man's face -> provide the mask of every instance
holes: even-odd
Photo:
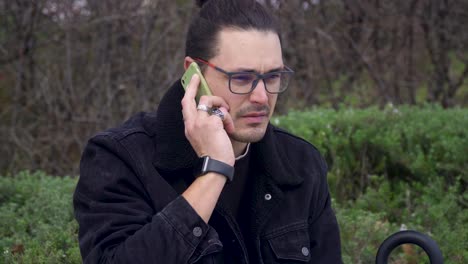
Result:
[[[265,73],[275,69],[283,68],[282,52],[279,39],[276,33],[269,31],[263,31],[253,30],[243,31],[231,29],[225,29],[220,32],[218,38],[217,55],[210,60],[210,62],[228,72],[250,71],[254,71],[258,73]],[[208,66],[204,73],[204,75],[213,94],[221,97],[228,103],[235,127],[235,131],[229,135],[232,140],[243,142],[255,142],[261,140],[265,133],[270,118],[273,113],[277,99],[277,94],[271,94],[266,91],[263,81],[259,81],[255,89],[249,94],[234,94],[230,92],[228,85],[228,76]]]

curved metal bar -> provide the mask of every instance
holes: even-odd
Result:
[[[394,234],[387,238],[381,245],[378,250],[376,258],[376,264],[387,264],[389,256],[393,249],[400,245],[409,243],[414,244],[419,246],[426,252],[429,257],[431,264],[443,264],[443,256],[441,251],[437,244],[433,239],[426,235],[419,232],[410,230],[401,231]]]

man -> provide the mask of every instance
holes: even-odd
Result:
[[[326,164],[312,145],[269,124],[279,94],[286,89],[292,72],[283,62],[277,23],[264,7],[254,1],[212,0],[202,1],[200,14],[193,20],[188,33],[184,68],[194,61],[199,63],[213,95],[201,97],[198,105],[195,99],[200,80],[197,74],[192,78],[185,93],[179,80],[172,86],[162,100],[156,113],[140,113],[121,126],[98,134],[90,140],[83,154],[81,165],[81,175],[74,197],[75,214],[80,226],[80,248],[85,263],[335,263],[341,263],[339,232],[335,216],[332,210],[326,178]]]

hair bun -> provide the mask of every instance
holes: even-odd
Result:
[[[203,7],[204,4],[210,0],[196,0],[197,7],[198,5],[200,8]]]

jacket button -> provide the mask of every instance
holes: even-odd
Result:
[[[310,253],[308,248],[306,247],[302,247],[302,253],[304,256],[308,256],[309,254]]]
[[[272,198],[271,194],[267,193],[267,195],[266,193],[264,197],[265,199],[265,200],[269,201],[269,200],[273,199]]]
[[[202,234],[202,229],[199,227],[195,227],[193,230],[193,235],[197,237],[200,237]]]

